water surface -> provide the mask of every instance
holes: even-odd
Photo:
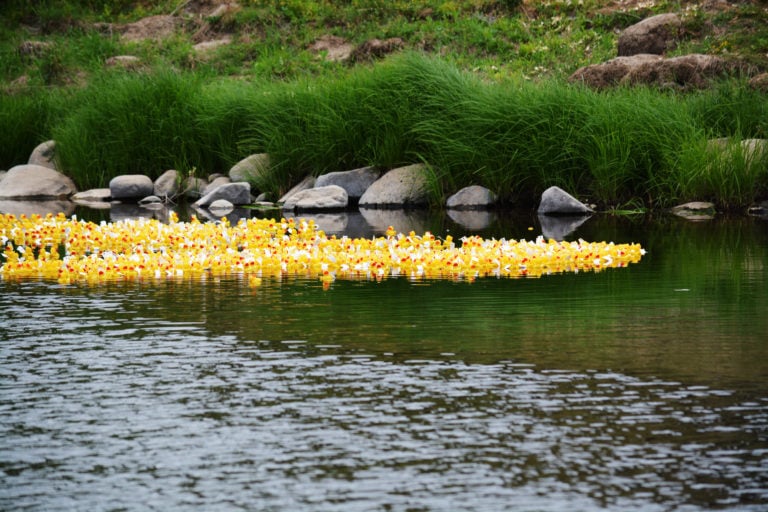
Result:
[[[630,220],[593,217],[568,237],[642,243],[649,253],[638,265],[600,273],[467,283],[391,280],[380,282],[336,282],[326,291],[318,281],[266,281],[256,289],[237,279],[111,285],[95,288],[34,282],[0,284],[0,510],[289,510],[304,511],[431,510],[555,510],[766,510],[768,498],[768,224],[755,218],[693,224],[674,219]],[[537,219],[492,222],[473,231],[486,236],[529,237]],[[462,227],[443,218],[423,221],[419,228],[461,236]]]

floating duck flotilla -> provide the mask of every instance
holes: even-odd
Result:
[[[200,222],[194,217],[188,222],[180,222],[174,213],[168,223],[143,218],[98,224],[63,215],[33,216],[0,214],[0,276],[5,279],[46,279],[64,284],[77,283],[93,284],[123,280],[186,279],[207,276],[241,276],[252,286],[260,285],[263,279],[293,277],[318,279],[327,284],[339,279],[382,279],[401,276],[413,279],[446,279],[471,281],[484,277],[532,277],[565,272],[598,271],[638,262],[645,252],[638,244],[619,244],[600,242],[544,240],[541,236],[532,241],[463,237],[457,245],[451,237],[439,238],[428,232],[422,235],[397,233],[391,228],[382,237],[360,238],[328,236],[310,219],[248,219],[231,226],[225,217],[219,222]]]

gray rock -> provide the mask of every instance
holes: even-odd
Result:
[[[316,182],[316,178],[312,176],[306,176],[300,183],[296,185],[283,195],[277,202],[283,204],[290,199],[291,196],[295,194],[304,190],[309,189],[314,187]]]
[[[109,201],[111,198],[111,192],[109,188],[100,188],[98,189],[90,189],[86,191],[76,193],[71,196],[72,201]]]
[[[194,203],[197,206],[206,207],[219,199],[224,199],[235,205],[241,205],[250,204],[251,200],[250,189],[250,184],[246,182],[238,182],[225,184],[218,187],[214,190],[206,194]]]
[[[109,186],[111,193],[112,200],[132,200],[136,201],[140,199],[153,194],[154,190],[154,185],[152,181],[148,176],[135,174],[136,175],[123,175],[115,177],[110,181]]]
[[[542,236],[546,239],[552,239],[560,241],[564,239],[569,235],[573,233],[592,216],[591,215],[559,217],[555,217],[547,215],[539,214],[538,218],[541,228]]]
[[[102,188],[98,189],[92,189],[74,194],[70,198],[74,203],[94,209],[106,209],[110,208],[111,192],[109,188]]]
[[[166,171],[159,177],[155,181],[153,185],[153,194],[165,200],[176,197],[178,195],[180,186],[180,173],[176,170],[171,169]]]
[[[207,187],[208,183],[205,179],[190,176],[185,179],[182,188],[184,196],[189,199],[199,199],[203,194],[203,190]]]
[[[247,219],[251,218],[249,209],[234,207],[231,210],[219,209],[202,208],[193,204],[189,206],[190,208],[197,218],[201,220],[217,222],[226,217],[231,225],[235,225],[242,219]]]
[[[625,29],[620,35],[618,41],[618,56],[628,56],[640,54],[662,54],[666,51],[674,49],[681,34],[682,22],[679,16],[673,13],[666,13],[647,18]]]
[[[228,174],[232,182],[239,182],[246,181],[251,182],[255,181],[264,173],[269,169],[270,165],[269,155],[265,153],[251,155],[234,165],[230,170]]]
[[[496,201],[496,197],[489,189],[477,185],[473,185],[460,190],[448,198],[446,205],[449,209],[467,210],[478,209],[485,209],[491,207]]]
[[[233,211],[234,207],[233,203],[225,199],[218,199],[209,204],[208,209],[212,212],[219,213]]]
[[[428,201],[429,172],[425,164],[414,164],[409,166],[393,169],[386,173],[368,188],[359,201],[360,207],[375,208],[391,208],[426,205]]]
[[[337,185],[330,185],[326,186],[306,189],[291,195],[283,205],[283,210],[313,211],[316,210],[337,210],[346,208],[348,205],[348,195],[345,189]]]
[[[138,204],[142,206],[154,205],[158,204],[161,205],[163,204],[163,200],[159,197],[155,195],[151,195],[138,200]]]
[[[0,183],[0,198],[65,198],[77,192],[74,182],[69,178],[56,170],[33,164],[25,164],[10,168]]]
[[[538,213],[546,215],[584,215],[594,213],[593,210],[563,190],[556,186],[552,186],[542,193],[541,201],[538,208]]]
[[[28,164],[37,165],[55,170],[59,170],[55,162],[55,152],[56,146],[55,141],[49,140],[36,146],[29,157]]]
[[[365,167],[353,170],[328,173],[317,177],[314,187],[322,187],[330,185],[336,185],[345,189],[351,202],[357,202],[367,189],[380,177],[380,173],[372,167]]]
[[[223,185],[228,184],[233,182],[229,177],[222,176],[217,178],[216,178],[209,183],[205,188],[202,193],[203,196],[213,191],[217,188]]]
[[[672,213],[680,217],[693,221],[711,220],[716,214],[715,206],[712,202],[695,201],[676,206],[671,209]]]

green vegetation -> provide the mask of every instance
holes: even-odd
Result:
[[[24,162],[35,144],[51,138],[57,140],[60,162],[81,189],[104,186],[115,174],[142,173],[155,177],[170,168],[200,175],[224,171],[251,152],[269,152],[274,167],[255,187],[276,196],[307,175],[371,165],[387,168],[423,160],[432,168],[434,203],[470,183],[485,185],[516,205],[530,203],[549,185],[559,185],[596,204],[617,211],[662,206],[681,200],[714,200],[723,207],[740,208],[768,195],[768,152],[742,150],[741,139],[768,138],[768,97],[747,87],[743,78],[735,77],[714,85],[710,90],[686,93],[638,88],[598,92],[565,83],[568,75],[581,66],[614,57],[617,31],[651,14],[673,11],[683,13],[686,37],[675,53],[702,52],[735,55],[758,69],[765,69],[768,52],[768,5],[746,1],[719,11],[704,11],[692,2],[638,2],[623,10],[593,0],[540,2],[459,0],[449,2],[356,0],[333,2],[321,0],[242,1],[241,8],[210,18],[212,1],[201,12],[194,1],[69,0],[64,2],[11,0],[0,6],[0,133],[0,169]],[[346,62],[329,61],[310,49],[311,44],[327,34],[342,37],[355,46],[374,38],[400,37],[404,49],[382,60],[366,55]],[[182,24],[171,37],[133,41],[121,39],[113,23],[129,23],[151,15],[174,13]],[[232,42],[205,53],[193,51],[193,44],[228,36]],[[141,59],[136,67],[104,66],[109,57],[130,54]],[[52,44],[21,51],[26,40]]]

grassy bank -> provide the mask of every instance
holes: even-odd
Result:
[[[326,2],[246,2],[238,13],[205,22],[209,30],[234,33],[235,42],[212,57],[193,57],[188,36],[129,45],[115,36],[98,35],[85,21],[132,20],[144,15],[177,10],[189,2],[94,2],[38,2],[33,18],[52,39],[65,38],[73,44],[39,56],[22,58],[10,49],[23,38],[6,23],[2,28],[9,42],[0,47],[9,64],[2,78],[8,82],[25,70],[30,78],[24,87],[8,87],[0,97],[0,168],[25,162],[33,145],[50,138],[57,140],[61,165],[81,189],[104,186],[115,174],[142,173],[155,177],[170,168],[201,175],[224,171],[251,152],[269,152],[273,163],[271,173],[253,187],[275,197],[305,176],[369,165],[385,168],[421,161],[431,165],[433,201],[437,204],[464,185],[482,184],[497,192],[505,202],[530,205],[547,186],[558,185],[603,208],[658,207],[685,200],[713,200],[722,207],[738,209],[768,196],[768,154],[742,152],[739,140],[768,137],[768,99],[735,77],[706,91],[684,93],[637,88],[598,92],[565,83],[565,77],[580,65],[609,58],[615,43],[615,30],[655,12],[673,8],[684,12],[688,33],[705,33],[707,24],[718,21],[680,3],[656,2],[651,8],[605,11],[595,2],[448,2],[348,2],[339,7]],[[411,49],[375,63],[333,63],[306,52],[307,42],[331,30],[359,39],[400,36]],[[146,64],[138,71],[102,67],[105,57],[125,51],[139,55]],[[727,50],[720,41],[689,37],[679,51]],[[741,43],[754,56],[768,47],[768,38],[748,26],[754,38]],[[30,21],[13,1],[5,6],[8,21]],[[745,2],[738,14],[763,12]],[[727,138],[715,154],[710,139]],[[732,46],[747,29],[730,33]],[[54,5],[69,6],[70,14],[54,10]]]

